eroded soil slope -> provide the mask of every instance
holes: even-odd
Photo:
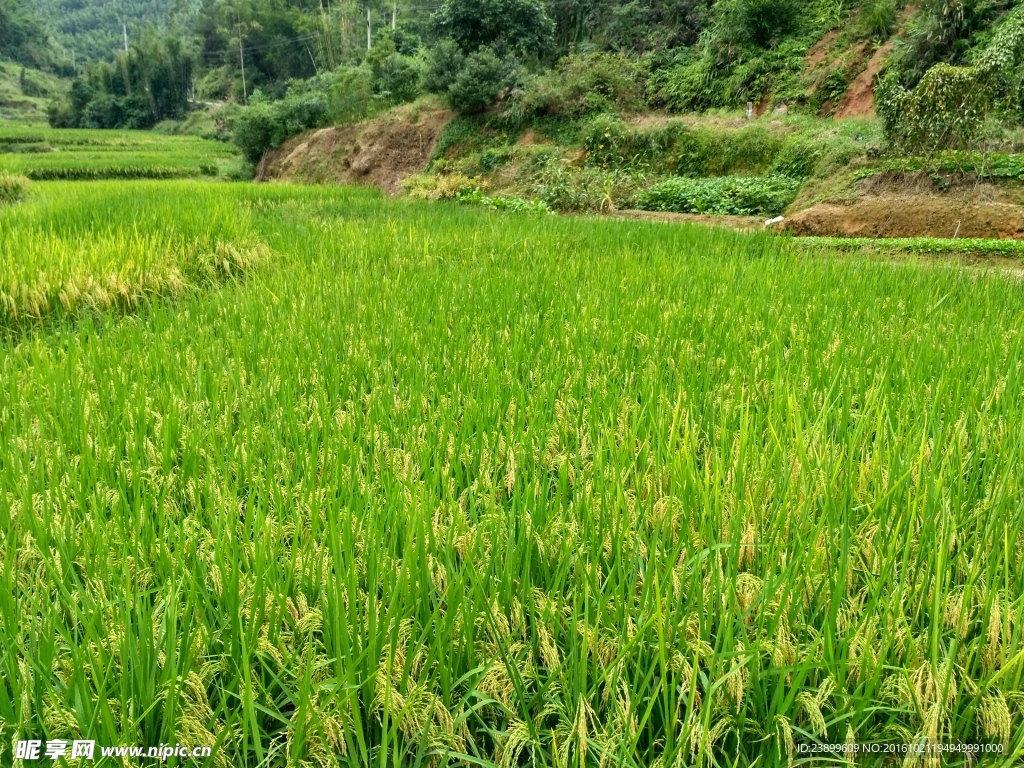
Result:
[[[887,238],[910,237],[1024,239],[1024,208],[1021,204],[1022,190],[1017,186],[1008,187],[981,183],[973,176],[947,179],[941,187],[926,173],[888,174],[878,175],[860,182],[854,199],[826,201],[791,213],[780,227],[796,235]]]
[[[357,124],[327,128],[294,137],[268,155],[261,164],[257,176],[258,181],[287,180],[309,183],[360,184],[378,186],[392,196],[401,193],[404,179],[423,170],[433,154],[443,129],[453,115],[450,111],[442,109],[425,109],[410,105],[392,111],[377,119]]]

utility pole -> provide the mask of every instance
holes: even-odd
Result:
[[[71,51],[72,67],[73,72],[77,72],[76,67],[76,56],[75,49],[72,47]]]
[[[128,35],[126,25],[127,24],[123,22],[124,49],[125,53],[127,54],[129,50]]]
[[[366,9],[367,33],[367,50],[369,51],[372,47],[371,24],[371,11],[368,3]]]
[[[247,106],[247,90],[245,74],[244,53],[241,23],[238,24],[240,60],[243,90],[243,103]]]
[[[393,6],[391,26],[393,32],[396,28],[397,12],[397,0],[393,0]]]

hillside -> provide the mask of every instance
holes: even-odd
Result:
[[[134,40],[149,24],[159,28],[165,25],[171,8],[175,5],[189,7],[189,3],[176,3],[172,0],[76,0],[34,0],[39,15],[46,20],[62,47],[68,51],[74,50],[77,59],[95,61],[109,59],[124,48],[124,29],[126,25],[130,40]]]
[[[0,60],[7,59],[29,67],[43,66],[51,60],[51,53],[46,26],[36,12],[34,5],[23,0],[0,0]]]
[[[13,118],[41,122],[46,122],[46,107],[50,99],[66,90],[66,83],[51,73],[42,71],[11,62],[0,60],[0,119],[9,119]]]

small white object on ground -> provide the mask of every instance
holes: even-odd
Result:
[[[766,227],[774,225],[780,223],[786,219],[782,216],[778,216],[773,218],[772,218],[765,221],[765,225]]]

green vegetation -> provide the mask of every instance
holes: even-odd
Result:
[[[139,131],[57,130],[0,122],[0,171],[19,174],[35,180],[79,180],[153,178],[183,178],[199,176],[236,175],[240,172],[240,160],[230,145],[194,137],[165,136]]]
[[[1014,240],[963,238],[959,239],[941,238],[855,238],[823,237],[802,237],[795,241],[801,248],[822,249],[833,251],[872,251],[884,254],[908,253],[942,255],[1002,256],[1016,258],[1024,258],[1024,241]]]
[[[31,116],[39,124],[46,124],[46,109],[50,100],[64,91],[65,85],[53,74],[10,62],[0,61],[0,121],[6,118]]]
[[[173,36],[162,40],[150,33],[128,51],[118,55],[114,65],[102,62],[91,68],[87,79],[76,79],[72,82],[67,97],[54,100],[47,111],[51,126],[59,128],[113,128],[146,129],[165,119],[183,119],[186,115],[194,63],[191,53],[184,49],[181,41]]]
[[[839,175],[876,174],[889,160],[868,157],[878,152],[881,135],[876,120],[849,120],[837,124],[797,115],[754,121],[728,116],[704,120],[659,117],[637,124],[606,113],[570,119],[557,115],[533,118],[528,131],[519,123],[489,116],[455,118],[445,129],[427,174],[436,177],[434,188],[485,188],[487,192],[542,201],[558,211],[598,211],[639,205],[657,210],[780,213],[806,184],[815,189]],[[1000,166],[1010,169],[1016,156],[1006,155]],[[610,92],[598,93],[596,98],[614,99]],[[430,184],[418,179],[413,185],[430,188]],[[571,100],[563,100],[569,110],[576,111]],[[534,140],[527,145],[522,140],[528,133]]]
[[[1007,82],[1019,81],[1020,75],[1015,71],[1024,49],[1024,8],[1017,6],[999,26],[986,46],[978,52],[971,66],[953,66],[943,62],[931,67],[920,79],[912,90],[904,89],[896,70],[891,73],[878,91],[879,113],[883,119],[889,143],[895,150],[918,153],[931,153],[947,149],[965,149],[973,147],[993,109],[999,107],[998,98],[1014,100],[1018,94]]]
[[[24,198],[30,183],[29,180],[21,176],[14,175],[4,172],[0,172],[0,205],[17,202]]]
[[[48,63],[51,58],[48,48],[48,36],[44,25],[36,14],[32,6],[23,0],[0,0],[0,60],[9,59],[26,66],[41,67]]]
[[[1024,758],[1024,516],[1020,500],[1024,298],[1017,280],[1000,273],[795,253],[788,239],[666,224],[499,214],[469,206],[390,202],[371,190],[166,182],[34,186],[28,202],[0,210],[0,264],[6,281],[104,281],[124,262],[128,295],[148,296],[148,280],[218,246],[261,243],[272,255],[247,279],[165,300],[126,302],[135,314],[120,321],[95,300],[79,303],[74,322],[19,328],[0,349],[0,650],[0,761],[16,738],[91,738],[107,744],[183,743],[212,745],[215,765],[787,765],[804,743],[986,743],[1003,751],[982,764],[1009,767]],[[968,765],[970,757],[948,753],[943,765]]]
[[[79,61],[100,61],[109,59],[123,47],[123,31],[125,27],[132,40],[146,31],[149,25],[161,27],[169,23],[186,21],[181,12],[198,4],[190,2],[174,2],[170,0],[103,0],[99,2],[83,2],[79,0],[32,0],[38,14],[46,20],[67,55],[74,49]]]
[[[0,330],[8,330],[55,315],[76,316],[85,311],[115,307],[126,310],[161,294],[177,295],[191,289],[250,271],[267,258],[267,251],[253,230],[251,209],[235,196],[225,197],[215,187],[202,185],[135,184],[37,185],[31,200],[3,214],[0,226]]]
[[[710,179],[672,178],[654,185],[636,196],[631,202],[631,207],[643,210],[728,215],[764,215],[773,216],[782,212],[795,197],[801,185],[800,181],[780,176],[758,178],[728,177]]]

